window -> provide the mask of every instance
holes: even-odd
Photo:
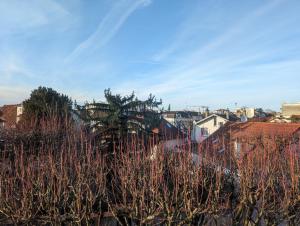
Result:
[[[208,129],[206,128],[201,128],[201,135],[204,136],[208,136]]]
[[[217,124],[217,119],[218,118],[214,117],[214,126],[218,125]]]

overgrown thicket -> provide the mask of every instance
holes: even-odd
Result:
[[[277,225],[284,222],[290,225],[300,225],[300,216],[299,147],[295,144],[287,144],[284,149],[279,149],[275,138],[260,141],[262,145],[238,159],[232,150],[226,150],[221,154],[211,148],[195,147],[190,144],[184,146],[180,152],[166,152],[161,145],[149,140],[148,145],[136,138],[115,145],[114,151],[110,153],[102,151],[100,141],[82,129],[74,128],[72,124],[64,123],[63,130],[59,130],[60,126],[58,121],[53,118],[49,121],[41,122],[42,128],[38,131],[7,131],[0,135],[6,140],[1,150],[0,165],[0,224],[20,224],[67,223],[89,225],[100,225],[109,213],[121,225],[210,225]]]

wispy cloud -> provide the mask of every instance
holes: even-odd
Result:
[[[66,61],[70,61],[75,60],[78,56],[95,51],[95,49],[99,48],[103,46],[111,40],[131,14],[140,7],[144,7],[150,4],[152,0],[122,0],[115,2],[110,10],[104,17],[99,24],[96,30],[85,40],[78,45],[76,47],[67,58]]]
[[[1,28],[0,37],[3,35],[17,34],[25,32],[29,32],[30,30],[42,27],[46,25],[52,25],[56,23],[56,28],[61,26],[68,21],[70,14],[64,7],[55,1],[51,0],[42,0],[44,1],[34,0],[30,1],[30,4],[28,1],[8,0],[0,1],[0,30]],[[62,20],[63,22],[55,23]]]
[[[193,54],[193,58],[199,57],[199,53],[203,56],[219,47],[223,47],[226,42],[231,41],[234,37],[238,35],[246,29],[249,24],[253,23],[259,20],[260,17],[269,12],[273,9],[286,1],[287,0],[273,0],[259,7],[253,11],[249,13],[242,18],[237,18],[238,20],[220,35],[219,35],[203,46],[199,46],[195,49],[194,47],[192,50]],[[179,51],[186,47],[186,45],[192,37],[195,39],[200,36],[205,34],[201,34],[203,26],[199,25],[195,27],[195,24],[200,23],[199,18],[193,16],[187,19],[181,26],[181,31],[179,31],[175,37],[173,42],[168,46],[157,53],[153,56],[153,60],[157,61],[161,61],[165,60],[176,51]],[[197,7],[194,13],[199,14]],[[186,56],[183,57],[186,58]]]
[[[163,99],[165,103],[179,106],[204,104],[212,106],[244,101],[244,105],[255,103],[265,103],[267,107],[279,104],[280,100],[292,101],[297,98],[297,83],[289,81],[298,80],[300,68],[299,17],[300,3],[296,0],[273,0],[233,1],[221,0],[193,1],[172,0],[172,5],[167,1],[153,1],[152,7],[145,7],[151,4],[151,0],[119,0],[95,1],[93,5],[88,1],[31,0],[29,5],[27,1],[9,0],[0,1],[0,102],[4,100],[14,102],[18,100],[18,95],[28,95],[32,86],[45,85],[67,94],[81,102],[88,100],[102,98],[104,88],[111,87],[114,92],[125,94],[135,91],[142,98],[146,97],[150,92]],[[137,11],[144,7],[143,14]]]
[[[248,101],[251,103],[259,97],[260,93],[249,90],[251,86],[255,86],[260,89],[256,79],[264,76],[263,85],[270,80],[270,76],[277,77],[281,74],[287,72],[290,78],[296,76],[293,72],[297,67],[294,60],[287,60],[283,63],[279,63],[254,67],[250,67],[244,66],[250,63],[262,62],[267,59],[271,59],[274,55],[283,54],[278,51],[283,47],[277,46],[272,49],[263,46],[268,44],[268,39],[275,33],[277,37],[273,37],[273,41],[282,38],[284,34],[276,33],[287,23],[289,23],[289,18],[280,20],[280,23],[273,24],[263,29],[256,29],[262,21],[270,14],[279,10],[284,4],[286,0],[274,0],[261,4],[252,11],[247,11],[242,18],[235,18],[235,22],[221,33],[209,39],[211,41],[205,42],[200,42],[187,52],[186,46],[188,45],[190,38],[194,36],[194,40],[201,36],[201,26],[191,26],[198,22],[188,18],[186,23],[183,23],[182,30],[178,32],[171,44],[154,55],[152,59],[159,63],[168,63],[173,62],[172,66],[167,66],[161,70],[151,72],[146,74],[138,81],[116,85],[116,89],[121,91],[133,89],[142,95],[146,95],[151,92],[159,96],[167,97],[166,101],[180,106],[180,100],[191,103],[205,102],[212,105],[216,102],[223,104],[234,102],[235,96],[230,90],[235,89],[239,92],[239,98]],[[220,95],[225,92],[230,94],[227,99],[223,99]],[[253,96],[252,102],[246,97],[251,93]],[[206,100],[200,100],[202,96],[206,96]],[[245,87],[242,92],[239,87]],[[184,97],[189,92],[189,98]]]

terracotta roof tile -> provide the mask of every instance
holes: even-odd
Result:
[[[5,120],[5,127],[8,128],[14,128],[16,126],[17,112],[17,106],[19,105],[5,105],[0,108],[0,109],[2,112],[3,113],[2,118],[3,119]]]
[[[180,138],[184,138],[185,135],[176,127],[167,121],[168,120],[163,119],[162,120],[158,128],[159,134],[166,138],[167,139],[173,139]],[[154,132],[156,131],[157,133],[157,128]]]
[[[300,131],[300,123],[292,123],[286,124],[278,123],[256,122],[249,122],[245,123],[235,123],[230,126],[230,131],[234,138],[235,137],[250,137],[267,136],[272,137],[276,136],[280,136],[287,137],[292,135],[299,131]]]

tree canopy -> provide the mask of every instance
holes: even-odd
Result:
[[[39,119],[43,117],[49,117],[54,115],[63,118],[67,116],[72,108],[72,101],[67,95],[61,94],[51,88],[43,87],[39,87],[31,92],[30,98],[24,101],[23,104],[24,109],[22,117],[24,119],[28,119],[32,118]]]
[[[119,94],[112,94],[110,89],[106,89],[104,92],[106,102],[97,102],[87,103],[83,106],[77,106],[82,119],[92,128],[97,131],[111,135],[118,139],[125,138],[128,133],[135,133],[139,134],[144,133],[149,133],[153,128],[158,126],[160,121],[159,107],[162,103],[162,100],[157,101],[155,97],[151,93],[146,100],[139,100],[134,93],[126,96],[122,96]]]

